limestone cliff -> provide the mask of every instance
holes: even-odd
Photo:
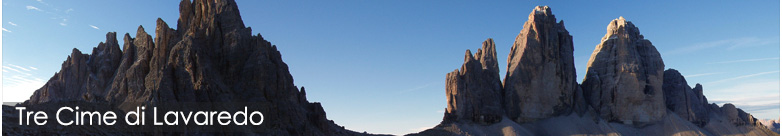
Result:
[[[663,71],[664,64],[660,55],[650,41],[643,38],[636,26],[622,17],[611,21],[607,29],[607,33],[595,49],[587,67],[587,75],[580,87],[575,81],[575,70],[573,66],[573,43],[561,20],[558,24],[547,6],[538,6],[533,10],[511,49],[508,59],[508,72],[501,88],[503,97],[502,103],[505,114],[498,119],[492,114],[490,120],[486,120],[488,113],[496,113],[496,95],[495,78],[497,74],[492,67],[495,61],[477,61],[494,57],[494,45],[490,46],[492,55],[486,55],[487,43],[474,55],[467,51],[462,69],[447,74],[446,83],[446,93],[448,105],[443,122],[431,129],[409,135],[610,135],[749,135],[753,136],[778,135],[761,124],[751,114],[747,113],[731,104],[725,104],[721,107],[714,103],[709,104],[705,96],[703,86],[698,84],[692,89],[679,71],[672,69]]]
[[[571,112],[574,102],[574,94],[578,87],[575,70],[573,56],[573,46],[572,37],[565,28],[563,20],[558,22],[548,6],[537,6],[529,15],[529,20],[524,24],[523,28],[512,46],[508,60],[507,74],[504,80],[505,98],[505,106],[508,117],[517,122],[528,122],[547,118],[552,116],[568,114]]]
[[[636,26],[632,22],[626,21],[622,16],[610,22],[607,28],[607,34],[601,39],[601,43],[597,45],[587,65],[587,70],[585,78],[582,83],[582,87],[588,103],[596,110],[600,113],[602,118],[612,121],[618,121],[627,124],[636,124],[640,125],[654,122],[659,120],[666,114],[665,101],[662,89],[664,63],[659,53],[649,40],[645,39]]]
[[[492,39],[487,39],[474,55],[467,49],[461,70],[456,70],[446,75],[446,91],[448,106],[445,112],[444,122],[473,122],[483,124],[492,124],[498,122],[504,114],[501,103],[502,94],[501,96],[502,87],[499,79],[498,66],[496,59],[496,52],[494,43]]]

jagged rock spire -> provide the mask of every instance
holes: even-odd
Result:
[[[573,46],[572,37],[566,29],[562,21],[558,22],[548,6],[537,6],[529,15],[529,19],[524,25],[513,46],[508,57],[508,70],[504,81],[505,97],[505,108],[509,117],[517,122],[527,122],[562,114],[570,113],[573,105],[573,96],[578,87],[573,57]]]
[[[493,39],[489,38],[482,43],[482,47],[478,49],[475,56],[479,58],[477,58],[478,61],[479,59],[483,69],[489,70],[494,73],[498,73],[499,72],[496,49]]]
[[[116,38],[116,32],[107,32],[105,42],[99,43],[97,47],[93,48],[92,55],[84,54],[79,50],[74,48],[70,56],[62,63],[62,67],[60,71],[54,74],[44,86],[34,92],[30,99],[24,103],[25,105],[51,102],[74,101],[87,101],[91,102],[100,101],[104,101],[102,96],[106,93],[105,87],[110,86],[110,81],[114,76],[123,52],[121,51]]]
[[[263,135],[350,135],[355,134],[327,119],[322,106],[318,103],[310,103],[306,98],[304,88],[300,91],[293,83],[293,79],[276,46],[257,35],[251,35],[251,29],[245,28],[236,3],[232,0],[188,0],[183,0],[180,4],[180,16],[176,30],[169,27],[167,23],[158,17],[154,38],[145,31],[144,27],[139,26],[135,38],[125,33],[124,52],[120,51],[115,32],[107,34],[107,40],[94,49],[91,55],[83,54],[78,50],[74,49],[72,54],[63,64],[62,70],[49,80],[45,86],[35,92],[26,105],[32,105],[55,101],[98,102],[120,110],[135,110],[135,106],[166,104],[199,103],[241,106],[248,103],[264,114],[274,118],[264,119],[264,125],[250,129],[245,127],[219,128],[227,132],[259,132]],[[200,129],[189,129],[184,132],[199,134]],[[205,106],[198,108],[229,108],[224,106],[215,107]],[[183,108],[196,108],[184,106]]]
[[[192,4],[190,0],[182,0],[180,3],[180,15],[178,22],[177,30],[182,33],[191,32],[191,29],[205,29],[212,28],[212,30],[218,30],[225,32],[229,32],[238,29],[243,29],[245,28],[239,11],[235,1],[231,0],[193,0]]]
[[[501,105],[501,93],[502,87],[499,79],[498,66],[496,59],[496,52],[495,45],[492,39],[487,39],[474,55],[468,49],[465,53],[465,61],[460,70],[456,70],[446,75],[446,94],[448,105],[445,113],[443,122],[473,122],[483,124],[491,124],[500,121],[504,114]]]

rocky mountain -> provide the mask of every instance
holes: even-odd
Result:
[[[664,72],[663,88],[666,101],[666,107],[682,118],[702,127],[709,121],[709,107],[710,105],[702,94],[702,86],[697,83],[695,89],[692,89],[682,75],[676,69],[669,69]]]
[[[107,33],[105,42],[101,42],[90,54],[84,54],[76,48],[63,63],[61,70],[31,96],[29,100],[19,105],[31,108],[50,106],[67,103],[80,103],[88,105],[102,105],[110,110],[126,111],[135,110],[136,106],[195,105],[191,107],[181,106],[183,108],[229,109],[233,106],[249,105],[259,109],[267,117],[261,127],[214,127],[216,132],[186,127],[176,127],[169,130],[153,129],[137,129],[146,134],[153,133],[180,132],[185,134],[234,133],[261,135],[362,135],[337,125],[326,118],[326,114],[320,103],[312,103],[307,100],[305,90],[294,85],[293,79],[276,46],[267,41],[259,34],[253,36],[251,28],[244,26],[237,4],[231,0],[182,0],[179,7],[180,14],[175,30],[162,20],[158,18],[154,38],[140,25],[134,38],[126,33],[123,37],[124,43],[121,50],[114,32]],[[4,116],[4,135],[66,134],[89,135],[117,134],[110,131],[89,129],[33,128],[6,121],[19,120],[12,116]],[[127,128],[128,134],[136,133]],[[4,107],[3,111],[14,109]]]
[[[533,9],[511,48],[506,75],[501,81],[495,42],[489,37],[474,54],[467,49],[461,68],[446,74],[446,107],[442,122],[433,128],[412,135],[778,135],[778,122],[767,123],[775,127],[767,127],[756,118],[731,104],[718,105],[707,101],[702,84],[691,88],[679,71],[672,69],[664,70],[665,66],[660,54],[633,23],[621,17],[610,22],[606,34],[595,48],[587,65],[587,73],[581,85],[577,83],[573,55],[575,45],[563,21],[557,20],[549,6],[538,6]],[[119,125],[113,126],[23,126],[16,123],[19,113],[11,106],[3,106],[3,135],[314,135],[371,135],[348,130],[328,119],[321,104],[308,101],[304,87],[295,86],[291,75],[277,47],[244,25],[237,4],[231,0],[182,0],[179,7],[180,15],[175,29],[158,18],[153,37],[140,25],[134,37],[124,33],[121,49],[115,32],[107,33],[106,41],[99,43],[89,55],[75,49],[62,64],[62,68],[42,87],[34,92],[28,101],[17,105],[51,112],[64,105],[78,105],[86,109],[115,111],[120,113],[134,110],[138,106],[154,106],[192,110],[231,110],[245,105],[260,111],[267,117],[261,126],[176,126],[164,127]]]
[[[482,48],[478,49],[474,56],[469,50],[466,51],[464,63],[460,69],[447,74],[446,82],[447,86],[446,90],[448,106],[445,111],[444,122],[469,122],[483,124],[492,124],[498,122],[504,114],[501,103],[501,99],[495,99],[502,97],[502,86],[499,77],[499,70],[496,58],[496,54],[495,45],[492,39],[487,39],[483,44]]]
[[[703,94],[703,87],[699,83],[692,89],[679,71],[672,69],[664,70],[665,66],[660,54],[648,39],[644,39],[636,25],[622,17],[612,20],[607,27],[607,32],[595,49],[588,63],[586,76],[581,85],[574,80],[576,72],[573,65],[573,48],[572,37],[565,28],[563,21],[557,21],[548,6],[537,6],[530,14],[514,44],[508,57],[508,70],[500,91],[504,96],[501,104],[505,114],[499,116],[499,121],[492,115],[491,121],[453,121],[452,107],[471,107],[468,113],[485,113],[480,111],[471,111],[489,106],[494,107],[497,97],[491,98],[485,96],[495,96],[497,88],[494,84],[496,73],[494,69],[481,69],[473,56],[468,52],[461,71],[455,71],[447,74],[446,93],[448,100],[448,109],[443,122],[431,129],[409,135],[780,135],[765,127],[750,114],[730,104],[725,104],[721,107],[714,103],[710,104]],[[485,119],[486,116],[479,114],[471,114],[474,118]],[[485,43],[480,53],[489,49],[494,50],[494,46],[487,48]],[[492,56],[483,55],[476,58],[485,59]],[[494,114],[497,110],[492,108],[489,112]],[[492,104],[482,103],[488,101]]]
[[[597,45],[587,65],[587,70],[585,78],[582,83],[582,87],[588,103],[600,113],[602,118],[612,121],[618,121],[627,124],[637,124],[653,122],[661,119],[666,114],[662,88],[664,63],[659,53],[649,40],[644,39],[635,25],[621,17],[610,22],[606,34],[601,40],[601,43]]]
[[[508,57],[507,73],[503,83],[505,90],[505,104],[508,117],[515,121],[520,123],[533,121],[549,117],[570,113],[574,103],[574,94],[578,87],[576,80],[576,76],[573,55],[573,46],[572,37],[565,28],[563,21],[558,22],[548,6],[543,7],[536,7],[529,16],[529,20],[525,23],[520,33],[516,38]]]

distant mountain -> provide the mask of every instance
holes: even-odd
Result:
[[[410,135],[778,135],[778,121],[775,133],[760,123],[756,118],[731,104],[725,104],[721,107],[708,102],[699,83],[692,89],[679,71],[672,69],[664,70],[665,65],[660,54],[649,40],[645,39],[636,26],[622,17],[611,21],[607,28],[607,33],[596,47],[587,65],[587,75],[580,86],[575,81],[576,72],[574,66],[572,37],[565,28],[564,21],[557,21],[548,6],[538,6],[530,14],[515,42],[508,57],[508,71],[503,83],[499,83],[495,46],[492,39],[483,42],[483,46],[473,55],[468,49],[462,69],[446,74],[446,90],[447,106],[443,121],[434,128]]]
[[[775,132],[779,133],[780,129],[780,121],[779,119],[775,120],[771,119],[764,119],[759,121],[769,129]]]

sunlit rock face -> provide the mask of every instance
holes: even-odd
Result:
[[[596,46],[587,65],[587,72],[582,87],[591,106],[597,110],[601,117],[610,121],[621,122],[627,124],[642,124],[649,123],[660,120],[666,113],[665,101],[662,89],[664,64],[660,54],[650,41],[646,40],[635,25],[621,17],[610,22],[607,28],[607,34],[602,38],[601,43]]]
[[[558,22],[548,6],[537,6],[529,15],[529,19],[524,25],[520,33],[516,38],[508,57],[508,70],[504,80],[505,98],[504,102],[506,111],[508,117],[517,122],[528,122],[547,118],[553,116],[567,114],[571,112],[574,104],[574,95],[579,87],[576,81],[576,74],[573,57],[573,46],[572,37],[566,29],[562,21]]]

